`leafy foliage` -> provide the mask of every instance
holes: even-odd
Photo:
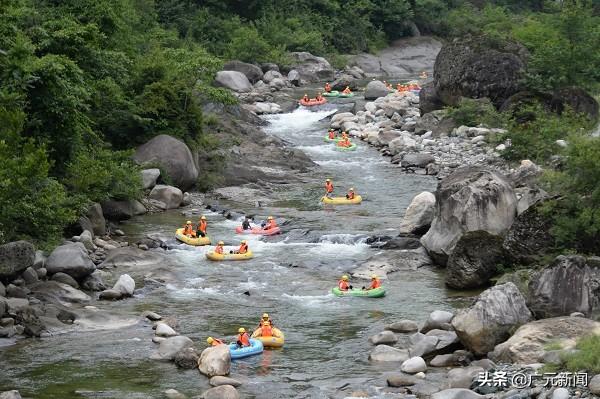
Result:
[[[475,126],[482,124],[491,127],[504,127],[507,122],[507,115],[498,112],[488,99],[475,99],[463,98],[457,106],[448,109],[448,114],[458,125]]]

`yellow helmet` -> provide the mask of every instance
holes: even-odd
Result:
[[[328,178],[327,177],[326,182],[330,182],[332,180]]]
[[[244,333],[246,332],[245,328],[242,327],[238,329],[238,333]]]
[[[348,190],[350,191],[354,191],[354,188],[352,187]]]
[[[192,222],[191,221],[187,221],[186,224],[192,224]]]
[[[372,274],[371,277],[371,279],[377,279],[377,275],[376,274]]]
[[[343,275],[342,278],[342,280],[347,281],[349,279],[347,275]]]
[[[205,216],[201,216],[200,220],[201,219],[202,220],[206,220],[206,217]]]
[[[273,220],[273,217],[272,216],[268,216],[267,220]]]
[[[218,244],[219,245],[224,245],[224,242],[223,241],[219,241]]]
[[[262,324],[265,325],[269,326],[272,324],[268,321],[266,321]]]
[[[246,244],[247,242],[247,240],[242,240],[241,242],[242,244]]]
[[[206,341],[208,344],[212,344],[214,341],[215,340],[211,337],[208,337]]]
[[[263,313],[262,318],[264,319],[268,319],[269,317],[270,316],[266,313]]]

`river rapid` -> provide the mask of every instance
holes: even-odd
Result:
[[[322,140],[328,125],[323,119],[333,110],[314,112],[300,108],[291,113],[269,116],[266,130],[304,151],[320,166],[312,172],[299,177],[299,181],[273,188],[274,203],[256,209],[253,204],[222,202],[222,206],[257,214],[259,220],[271,214],[284,223],[284,236],[267,238],[249,237],[249,244],[256,257],[250,261],[237,263],[209,263],[203,255],[209,248],[193,248],[183,245],[168,251],[161,269],[170,271],[171,281],[164,286],[139,289],[133,298],[117,302],[99,302],[92,304],[119,316],[120,323],[111,323],[112,329],[87,331],[78,330],[43,339],[29,339],[0,350],[0,389],[18,389],[25,398],[162,398],[165,389],[174,388],[191,397],[208,388],[208,380],[196,370],[179,370],[173,364],[150,360],[149,356],[156,348],[150,323],[140,318],[142,310],[152,310],[164,316],[174,316],[179,322],[178,332],[191,338],[201,351],[207,336],[232,338],[239,327],[254,328],[262,312],[268,312],[277,326],[286,333],[286,343],[284,349],[265,351],[262,355],[232,362],[231,376],[243,382],[239,390],[244,398],[344,398],[354,391],[385,385],[384,373],[397,369],[397,365],[373,364],[368,361],[368,337],[382,330],[384,325],[404,318],[423,321],[432,310],[453,308],[456,304],[445,287],[440,272],[431,266],[394,273],[384,283],[388,294],[384,299],[337,298],[329,293],[342,273],[351,271],[365,261],[383,251],[371,248],[365,242],[367,236],[375,234],[396,235],[404,211],[414,196],[425,190],[434,191],[436,178],[403,173],[375,150],[360,142],[357,152],[339,152]],[[177,210],[137,218],[126,223],[123,228],[131,241],[150,233],[171,236],[175,227],[183,223],[187,217]],[[351,186],[365,199],[360,206],[327,207],[319,203],[325,177],[333,179],[338,196]],[[210,237],[237,245],[240,239],[233,230],[240,223],[207,211]],[[140,285],[143,276],[128,270]],[[369,282],[354,280],[354,286],[360,286]]]

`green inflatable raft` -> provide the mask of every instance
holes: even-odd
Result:
[[[342,297],[351,296],[356,297],[379,298],[384,297],[386,292],[384,287],[380,287],[375,289],[370,290],[354,289],[346,291],[342,291],[337,287],[332,288],[332,292],[335,296]]]
[[[342,137],[337,137],[333,139],[331,139],[327,136],[324,136],[324,141],[327,142],[336,142],[342,139],[340,138]]]
[[[354,93],[350,93],[346,94],[344,93],[340,93],[338,96],[338,97],[343,98],[349,98],[354,96]]]
[[[350,147],[346,147],[338,146],[337,144],[335,145],[335,149],[339,151],[355,151],[357,147],[356,143],[351,143]]]
[[[340,92],[334,90],[330,92],[324,92],[322,95],[322,96],[327,97],[338,97],[340,96]]]

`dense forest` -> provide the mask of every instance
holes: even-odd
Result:
[[[235,102],[230,94],[211,85],[214,75],[225,60],[234,59],[250,62],[274,62],[286,66],[289,51],[306,51],[327,57],[338,69],[345,65],[347,54],[376,51],[396,39],[420,33],[449,40],[467,35],[482,35],[492,40],[517,40],[531,51],[528,81],[531,88],[546,89],[575,85],[597,94],[600,80],[600,1],[574,1],[342,0],[224,0],[0,0],[0,204],[0,243],[21,238],[31,238],[43,244],[59,241],[64,227],[72,223],[90,202],[108,199],[129,199],[141,196],[138,169],[130,159],[131,150],[155,135],[168,134],[185,140],[193,149],[203,146],[210,134],[204,123],[201,108],[203,102]],[[566,117],[541,118],[535,129],[554,139],[555,132],[589,127],[590,121],[579,124]],[[595,210],[583,220],[600,226],[600,217]],[[600,193],[593,181],[585,181],[592,191],[595,201]],[[529,149],[531,142],[526,140],[522,146]],[[588,151],[600,152],[597,145]]]

